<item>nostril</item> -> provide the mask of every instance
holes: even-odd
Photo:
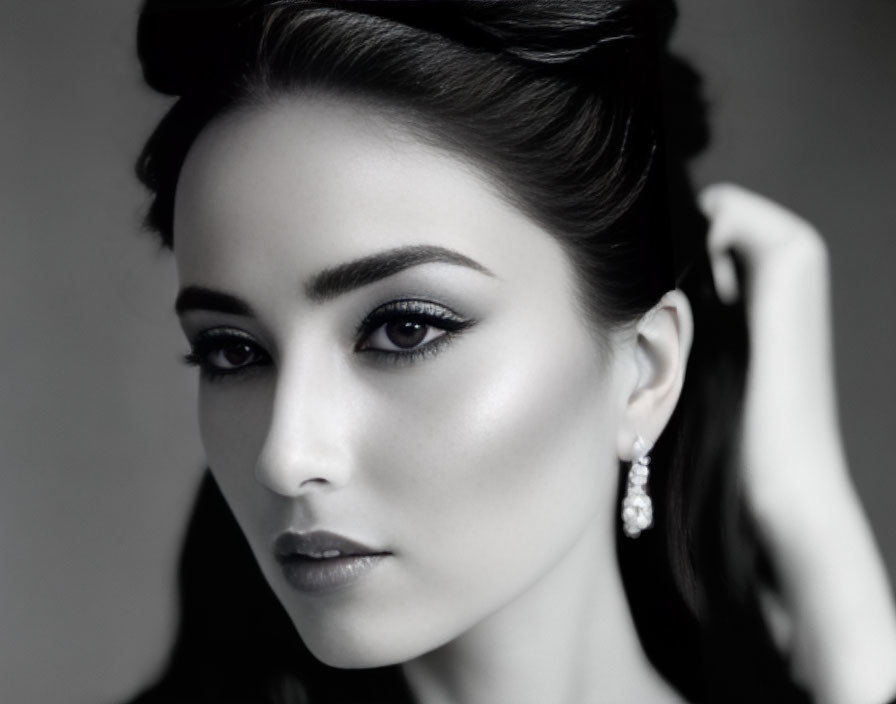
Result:
[[[344,485],[352,474],[346,462],[311,456],[298,457],[294,455],[265,453],[259,460],[254,471],[255,480],[275,493],[287,497],[294,497],[309,492],[335,489]]]

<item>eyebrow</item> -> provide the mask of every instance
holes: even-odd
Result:
[[[437,246],[421,245],[394,248],[319,272],[305,285],[305,292],[309,299],[316,302],[321,302],[388,277],[415,266],[430,263],[445,263],[462,266],[489,276],[495,276],[488,269],[477,262],[455,251]]]
[[[244,301],[236,296],[200,286],[187,286],[180,291],[175,302],[175,311],[179,316],[190,310],[201,310],[212,311],[241,316],[254,316],[252,308]]]
[[[495,275],[481,264],[455,251],[442,247],[426,245],[416,245],[391,249],[331,268],[325,269],[315,275],[304,287],[306,296],[313,302],[323,302],[350,291],[389,277],[409,268],[430,263],[445,263],[462,266],[489,276]],[[250,305],[236,296],[201,286],[187,286],[180,291],[175,301],[175,312],[180,315],[193,310],[203,310],[250,317],[254,315]]]

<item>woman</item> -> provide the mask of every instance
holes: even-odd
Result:
[[[706,141],[696,76],[663,49],[675,12],[664,2],[344,2],[147,3],[140,19],[140,51],[147,81],[160,91],[181,96],[146,146],[138,171],[154,195],[147,222],[175,252],[181,286],[176,307],[201,375],[200,422],[212,476],[202,489],[182,562],[182,629],[167,673],[140,701],[636,702],[763,701],[882,702],[896,690],[896,619],[884,572],[847,478],[833,401],[823,246],[810,228],[780,208],[731,186],[704,192],[700,214],[683,165]]]

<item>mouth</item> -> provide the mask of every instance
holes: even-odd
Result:
[[[325,531],[315,531],[307,533],[284,532],[275,539],[273,549],[274,557],[280,565],[288,583],[299,591],[310,594],[323,594],[346,587],[360,579],[377,566],[392,553],[366,546],[339,535]]]

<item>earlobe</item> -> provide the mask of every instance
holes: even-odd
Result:
[[[688,298],[679,290],[670,291],[638,321],[632,352],[636,373],[635,381],[629,390],[618,440],[618,456],[630,462],[636,438],[640,435],[652,447],[673,413],[682,389],[688,357],[693,337],[693,318]]]

